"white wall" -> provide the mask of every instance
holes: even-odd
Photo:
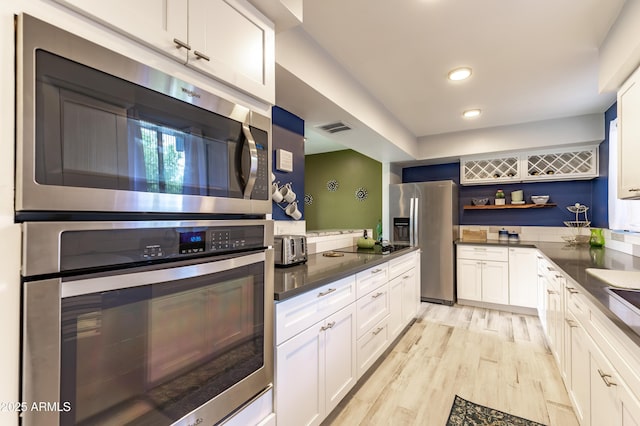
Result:
[[[599,143],[604,140],[604,114],[592,114],[582,116],[534,122],[516,125],[495,127],[461,132],[450,133],[419,138],[419,154],[418,159],[424,160],[462,156],[478,154],[517,150],[530,150],[548,147],[594,143]]]
[[[612,92],[616,91],[640,63],[640,38],[639,34],[640,22],[640,0],[627,0],[599,50],[599,92]]]
[[[405,152],[414,157],[417,152],[416,137],[397,120],[393,117],[385,107],[371,95],[312,39],[301,28],[297,27],[276,35],[276,63],[282,67],[333,103],[347,112]]]

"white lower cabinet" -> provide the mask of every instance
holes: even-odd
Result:
[[[462,245],[458,248],[457,261],[457,293],[458,299],[508,305],[509,301],[509,272],[508,253],[506,247],[479,246]]]
[[[583,426],[640,426],[640,375],[640,357],[636,356],[637,346],[620,332],[583,293],[583,289],[545,258],[541,257],[538,272],[541,285],[544,289],[545,307],[539,313],[542,322],[546,324],[545,333],[551,349],[560,369],[578,421]]]
[[[354,303],[312,326],[276,347],[276,408],[278,425],[318,425],[357,382],[356,363],[356,319]]]
[[[386,350],[400,332],[415,318],[420,302],[418,271],[418,252],[412,252],[353,275],[277,303],[275,307],[275,403],[278,426],[319,425]]]
[[[509,248],[509,305],[533,308],[537,308],[537,275],[538,265],[537,250],[530,248]]]

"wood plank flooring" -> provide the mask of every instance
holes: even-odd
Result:
[[[554,359],[546,343],[538,317],[457,305],[452,307],[422,302],[418,318],[392,350],[369,377],[347,396],[325,421],[323,426],[382,425],[445,425],[455,394],[474,402],[548,425],[577,426],[577,421]]]

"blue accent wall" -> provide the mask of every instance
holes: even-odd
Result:
[[[578,203],[589,206],[588,217],[594,227],[608,227],[608,179],[609,121],[616,117],[616,103],[605,112],[605,140],[599,145],[599,177],[593,180],[529,182],[525,183],[490,185],[459,186],[459,220],[461,225],[563,226],[565,221],[575,220],[575,214],[568,211],[566,207]],[[489,197],[492,201],[498,189],[502,189],[509,200],[510,192],[523,189],[525,201],[530,202],[530,195],[550,195],[549,202],[558,205],[554,207],[527,209],[464,210],[462,206],[471,204],[472,198]],[[460,162],[446,164],[403,168],[402,182],[415,182],[451,179],[459,184],[460,180]],[[578,220],[584,220],[583,214]]]
[[[275,180],[281,186],[287,183],[291,183],[293,191],[296,195],[297,207],[302,213],[302,220],[304,220],[304,173],[305,169],[304,148],[304,120],[289,112],[275,105],[272,109],[272,171],[275,176]],[[293,154],[293,172],[285,172],[276,170],[276,153],[278,149],[283,149]],[[278,204],[272,202],[272,218],[275,220],[294,220],[286,214],[283,209],[287,206],[286,202]]]

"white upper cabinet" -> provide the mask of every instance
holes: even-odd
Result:
[[[161,52],[203,73],[271,104],[275,104],[275,36],[273,24],[254,7],[245,0],[140,0],[136,1],[114,0],[108,2],[95,0],[54,0],[73,9]]]
[[[506,183],[515,183],[525,181],[567,180],[591,179],[598,176],[598,146],[588,146],[586,147],[558,148],[541,151],[516,153],[502,155],[465,157],[461,159],[461,183],[465,185]]]
[[[627,199],[640,198],[640,168],[637,161],[640,155],[640,69],[635,71],[620,89],[617,98],[618,120],[618,198]]]

